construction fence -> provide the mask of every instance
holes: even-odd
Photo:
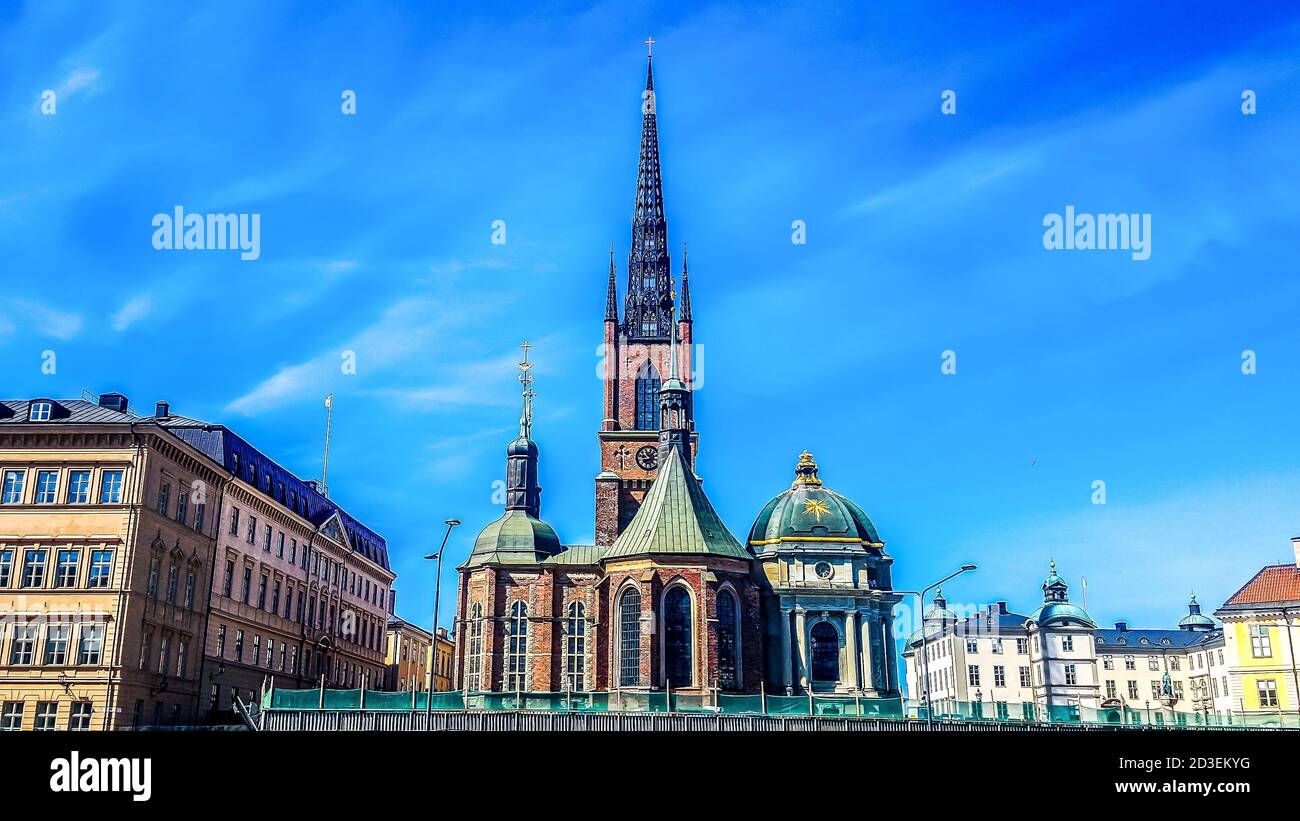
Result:
[[[261,706],[268,710],[297,711],[325,710],[334,711],[414,712],[437,711],[505,712],[510,711],[593,713],[644,713],[894,719],[925,719],[925,706],[911,701],[822,694],[796,695],[684,695],[668,691],[558,692],[436,692],[430,706],[428,693],[420,691],[394,692],[319,688],[296,690],[270,688],[263,694]],[[1154,709],[1115,708],[1103,709],[996,702],[950,703],[935,708],[934,719],[948,721],[1038,724],[1067,724],[1173,728],[1300,729],[1300,714],[1221,714]]]

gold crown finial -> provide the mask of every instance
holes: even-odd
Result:
[[[806,450],[801,453],[795,470],[796,476],[794,485],[820,486],[822,483],[818,476],[818,467],[811,453]]]

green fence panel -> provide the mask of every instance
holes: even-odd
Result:
[[[324,708],[329,709],[359,709],[361,705],[361,689],[336,690],[326,689],[325,693]]]
[[[767,712],[771,715],[809,715],[811,711],[808,696],[767,696]]]
[[[271,707],[278,709],[319,709],[320,690],[315,688],[307,690],[297,690],[275,689],[272,693]]]
[[[719,695],[719,710],[725,714],[760,714],[764,712],[763,695]]]
[[[398,692],[367,691],[365,701],[365,710],[410,710],[412,706],[412,695],[410,691]]]

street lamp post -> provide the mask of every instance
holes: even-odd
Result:
[[[458,519],[450,518],[443,523],[448,526],[438,551],[425,556],[425,560],[436,560],[435,581],[435,591],[433,613],[433,637],[429,662],[429,677],[426,694],[426,715],[428,719],[426,723],[426,729],[431,728],[432,702],[432,697],[436,682],[437,646],[440,597],[441,568],[443,555],[450,535],[453,528],[461,523]]]
[[[921,625],[920,629],[922,642],[920,650],[923,670],[922,676],[924,684],[921,692],[925,695],[926,709],[926,723],[927,729],[933,729],[933,715],[932,700],[928,692],[929,683],[927,647],[927,637],[925,631],[924,598],[927,593],[963,573],[978,569],[976,564],[971,563],[963,565],[956,571],[919,591],[907,590],[895,590],[891,592],[916,596],[918,601],[918,611],[921,616]]]

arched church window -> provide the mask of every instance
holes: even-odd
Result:
[[[811,672],[813,682],[837,682],[839,678],[839,639],[838,632],[832,624],[826,621],[821,621],[813,625],[811,632]]]
[[[522,601],[517,601],[512,605],[509,621],[507,625],[505,689],[513,691],[522,690],[526,687],[527,647],[528,636],[527,605]]]
[[[735,594],[728,589],[719,590],[717,599],[719,687],[733,689],[739,688],[738,655],[738,637],[737,602]]]
[[[661,381],[658,373],[652,364],[647,361],[639,371],[636,382],[636,412],[635,427],[639,430],[658,430],[660,426],[660,411],[659,396]]]
[[[481,688],[480,678],[482,667],[483,637],[482,633],[483,625],[482,620],[483,610],[481,604],[476,604],[471,608],[468,638],[468,652],[466,678],[464,685],[467,690],[477,690]]]
[[[586,690],[585,681],[586,622],[584,605],[580,602],[574,602],[568,607],[565,640],[565,671],[568,689],[572,691],[582,691]]]
[[[640,664],[641,659],[640,636],[640,623],[641,597],[639,591],[634,588],[630,588],[622,594],[619,605],[619,620],[620,634],[619,643],[620,653],[619,678],[620,686],[637,686],[641,685]]]
[[[663,612],[665,660],[665,674],[668,684],[674,687],[688,687],[693,685],[692,642],[691,596],[683,586],[675,585],[669,589],[664,598]]]

